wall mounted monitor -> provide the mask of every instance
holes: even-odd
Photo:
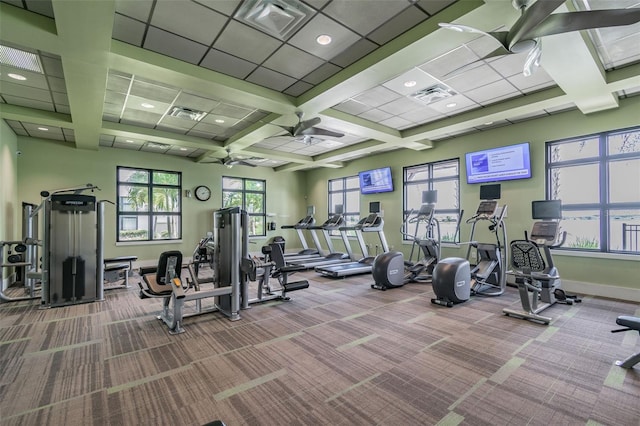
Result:
[[[480,185],[480,200],[496,200],[501,198],[501,184],[492,184],[490,185]]]
[[[532,218],[539,220],[551,220],[562,219],[562,207],[561,200],[542,200],[538,201],[532,201]]]
[[[380,202],[378,201],[374,202],[370,202],[369,205],[369,212],[372,213],[380,213]]]
[[[391,170],[390,166],[381,168],[359,172],[359,181],[361,194],[369,194],[389,192],[394,191]]]
[[[466,165],[467,184],[471,184],[531,178],[530,150],[529,143],[521,143],[519,144],[495,148],[479,151],[465,153]]]

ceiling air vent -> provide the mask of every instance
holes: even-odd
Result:
[[[284,39],[290,34],[302,26],[315,11],[308,6],[297,0],[249,0],[244,2],[236,14],[236,18],[258,29],[268,33],[280,39]]]
[[[436,84],[436,85],[425,88],[411,94],[408,96],[419,101],[427,105],[434,103],[439,101],[453,96],[457,94],[454,90],[447,86],[443,84]]]
[[[175,117],[182,118],[194,121],[200,121],[208,113],[201,111],[195,110],[188,108],[184,107],[174,106],[170,111],[168,115]]]

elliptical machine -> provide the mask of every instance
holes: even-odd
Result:
[[[437,190],[423,191],[422,198],[423,203],[417,213],[413,210],[407,215],[400,231],[403,236],[413,241],[409,259],[405,260],[402,252],[396,251],[390,251],[377,256],[374,260],[372,268],[372,274],[375,283],[371,285],[371,288],[383,290],[399,287],[411,282],[420,283],[431,283],[433,271],[440,258],[440,224],[434,216]],[[410,234],[403,230],[408,229],[409,224],[415,224],[414,233]],[[425,230],[425,237],[421,238],[418,236],[423,226]],[[416,253],[416,261],[413,260],[414,252]]]
[[[436,298],[430,299],[432,303],[449,307],[464,302],[469,299],[471,295],[498,296],[504,293],[506,289],[506,272],[505,265],[508,258],[508,252],[506,228],[504,221],[507,211],[507,205],[499,207],[497,201],[500,197],[501,187],[499,183],[492,185],[484,185],[480,187],[480,195],[481,201],[474,215],[466,221],[471,227],[466,258],[454,257],[441,260],[434,269],[432,285]],[[495,235],[496,243],[481,243],[475,240],[476,225],[482,221],[489,221],[488,229]],[[477,264],[472,268],[470,261],[472,247],[476,249]]]
[[[532,201],[532,219],[542,219],[534,223],[529,238],[525,230],[525,240],[515,240],[511,242],[511,263],[516,280],[522,306],[522,310],[503,308],[503,314],[539,322],[548,325],[553,319],[539,314],[557,302],[571,305],[582,301],[578,297],[568,295],[562,290],[560,276],[554,264],[551,249],[562,246],[566,239],[566,231],[559,233],[559,224],[562,217],[561,200],[556,200]],[[540,250],[544,253],[544,259]]]

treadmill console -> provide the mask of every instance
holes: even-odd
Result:
[[[539,221],[534,223],[531,233],[530,239],[538,244],[552,245],[555,241],[558,233],[559,223],[554,221]]]
[[[494,215],[497,209],[497,200],[482,200],[479,205],[476,212],[476,216],[481,216],[490,217]]]

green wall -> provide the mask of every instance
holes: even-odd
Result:
[[[327,179],[352,176],[360,171],[388,165],[392,167],[395,191],[391,193],[361,196],[360,212],[367,212],[369,201],[380,201],[384,211],[385,233],[390,246],[408,255],[411,246],[402,242],[400,231],[402,220],[402,167],[460,157],[461,181],[461,208],[465,210],[466,219],[473,214],[479,202],[479,185],[469,185],[465,183],[464,171],[465,167],[464,154],[470,151],[525,142],[531,142],[532,179],[502,182],[502,197],[499,203],[508,205],[508,215],[506,221],[509,240],[525,237],[523,231],[531,228],[531,200],[545,199],[545,142],[610,130],[640,125],[640,96],[621,100],[620,108],[585,116],[577,110],[523,122],[434,143],[434,148],[422,151],[399,150],[372,156],[351,162],[343,169],[319,169],[308,172],[307,196],[316,204],[316,211],[319,218],[327,215]],[[564,279],[569,280],[640,289],[637,278],[640,267],[640,258],[622,260],[618,259],[565,256],[560,254],[553,257]],[[443,256],[466,256],[466,247],[443,247]],[[478,226],[476,236],[479,241],[494,241]],[[462,241],[468,240],[470,225],[462,224],[460,233]],[[374,242],[373,236],[369,236],[369,241]]]
[[[20,213],[19,212],[17,192],[18,165],[17,144],[17,137],[4,120],[0,120],[0,227],[0,241],[7,241],[20,239],[18,231],[19,221],[17,217]]]
[[[105,205],[105,257],[137,255],[140,261],[155,261],[162,251],[170,249],[181,250],[185,257],[191,256],[197,243],[213,226],[213,210],[221,208],[221,176],[265,178],[267,189],[267,212],[274,215],[267,218],[268,221],[275,220],[278,226],[285,224],[293,224],[306,214],[306,203],[298,198],[303,193],[306,185],[304,172],[277,173],[268,168],[236,166],[230,169],[218,164],[198,164],[189,159],[145,152],[107,148],[94,151],[76,149],[69,144],[22,137],[18,137],[18,145],[22,152],[18,174],[18,195],[20,200],[37,204],[41,202],[40,191],[79,186],[90,183],[98,186],[102,190],[94,192],[97,198],[116,202],[116,166],[125,166],[176,171],[182,172],[183,191],[204,184],[212,189],[212,198],[204,203],[194,198],[183,198],[183,230],[182,243],[152,243],[116,246],[115,206]],[[278,230],[267,234],[267,238],[280,233],[294,247],[299,246],[295,232]],[[253,240],[249,250],[258,252],[266,238]]]

